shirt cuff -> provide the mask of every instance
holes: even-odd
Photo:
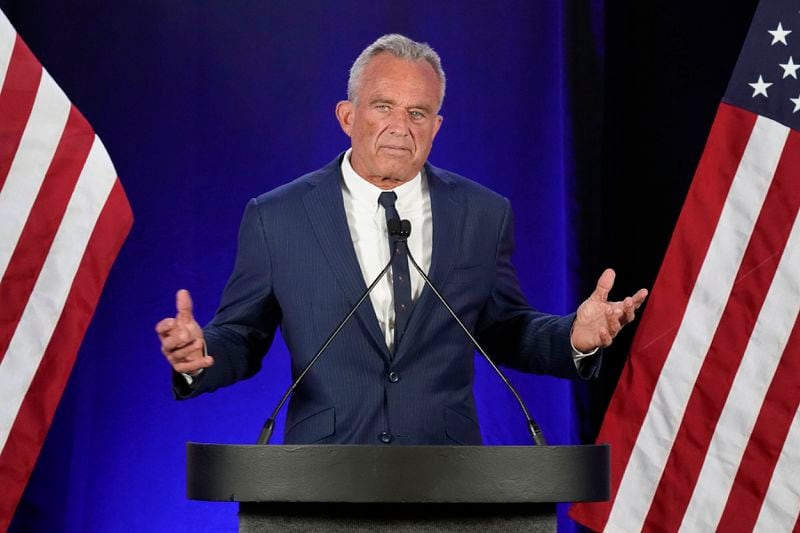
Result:
[[[581,359],[591,356],[598,352],[599,347],[594,348],[591,352],[582,352],[576,349],[572,343],[570,338],[570,345],[571,347],[573,360],[575,363],[577,365]]]
[[[196,378],[202,373],[203,369],[200,369],[193,377],[192,375],[185,373],[181,373],[181,377],[182,375],[186,381],[188,385],[192,385],[194,381],[195,377]]]

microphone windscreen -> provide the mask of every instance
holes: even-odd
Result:
[[[402,232],[402,225],[400,220],[396,218],[387,220],[387,224],[389,235],[393,237],[397,237],[401,236]]]

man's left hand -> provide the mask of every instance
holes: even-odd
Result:
[[[608,296],[613,286],[615,278],[615,271],[607,268],[600,277],[595,289],[588,299],[579,306],[571,335],[571,340],[575,349],[581,352],[590,352],[598,347],[608,347],[619,332],[624,326],[634,320],[636,311],[644,301],[648,294],[647,289],[641,289],[632,296],[627,297],[621,301],[608,302]]]

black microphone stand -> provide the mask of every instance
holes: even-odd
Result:
[[[466,327],[445,299],[436,288],[416,262],[409,248],[408,253],[408,257],[414,268],[437,297],[469,338],[479,352],[483,356],[516,398],[527,421],[529,431],[534,442],[540,446],[544,446],[548,444],[539,426],[529,413],[523,401],[518,393],[508,379],[488,355],[477,340]],[[410,233],[410,222],[404,219],[401,223],[403,229],[402,234],[407,238]]]
[[[307,373],[315,364],[333,340],[350,319],[391,267],[391,257],[389,261],[365,291],[350,311],[337,326],[287,390],[263,426],[257,442],[260,446],[268,444],[274,430],[275,419],[280,410]],[[547,445],[546,440],[539,426],[531,416],[519,394],[507,378],[492,360],[456,314],[417,263],[408,249],[408,257],[415,269],[469,338],[476,348],[499,376],[512,393],[520,406],[528,424],[528,428],[534,442],[538,445]],[[388,229],[395,242],[404,241],[410,236],[411,228],[409,220],[404,220],[393,219],[388,221]]]
[[[370,294],[374,288],[385,275],[391,266],[392,261],[391,256],[389,261],[374,280],[365,291],[350,311],[336,327],[316,353],[287,390],[263,426],[256,444],[263,445],[268,444],[274,430],[275,419],[280,410],[307,373],[314,365],[341,330],[347,323]],[[398,235],[392,232],[392,227],[390,224],[389,232],[392,237],[397,239]],[[399,227],[394,229],[399,232]]]

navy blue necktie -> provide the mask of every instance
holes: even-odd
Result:
[[[407,245],[406,241],[395,240],[389,234],[389,249],[392,254],[392,275],[394,298],[395,321],[394,336],[394,352],[396,352],[401,338],[408,321],[412,308],[411,287],[410,283]],[[400,218],[395,206],[397,195],[390,191],[381,193],[377,202],[384,207],[387,221]]]

